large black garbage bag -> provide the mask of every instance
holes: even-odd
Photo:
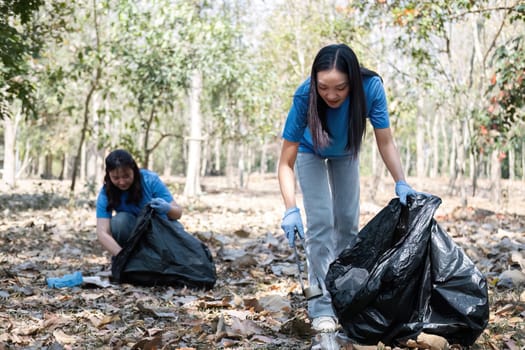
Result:
[[[115,258],[112,265],[112,280],[121,283],[129,283],[149,286],[158,285],[186,286],[192,288],[212,289],[216,281],[216,269],[209,249],[199,240],[184,230],[183,226],[177,221],[168,221],[159,215],[148,205],[139,216],[132,235],[127,243]]]
[[[464,252],[438,224],[432,217],[441,203],[441,198],[420,194],[409,199],[408,206],[402,206],[398,199],[394,199],[360,231],[355,242],[349,245],[330,266],[325,281],[331,295],[334,309],[347,336],[356,342],[367,345],[374,345],[381,341],[387,345],[395,346],[411,338],[415,339],[420,332],[442,336],[452,343],[468,346],[472,345],[487,325],[489,312],[487,284],[486,279]]]

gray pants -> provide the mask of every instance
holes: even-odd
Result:
[[[122,248],[130,237],[137,222],[137,217],[129,213],[125,212],[119,212],[111,218],[110,222],[111,228],[111,233],[113,237]]]
[[[323,296],[308,301],[308,311],[311,318],[323,316],[336,316],[332,306],[331,299],[324,282],[329,266],[347,245],[358,232],[359,220],[359,162],[358,158],[324,159],[310,153],[298,153],[295,165],[297,177],[303,196],[303,203],[306,215],[306,249],[309,266],[309,284],[315,284],[317,276],[323,291]]]

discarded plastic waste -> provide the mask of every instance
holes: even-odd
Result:
[[[104,288],[111,286],[110,280],[106,278],[102,278],[99,276],[83,276],[83,284],[86,285],[92,285]]]
[[[340,324],[346,334],[353,342],[372,346],[380,342],[390,346],[410,339],[414,339],[424,331],[444,338],[451,344],[457,343],[463,346],[471,346],[487,326],[489,318],[489,302],[486,278],[466,254],[443,229],[433,217],[441,202],[440,198],[432,195],[418,194],[410,199],[407,206],[401,205],[398,198],[394,199],[360,230],[355,244],[346,247],[330,266],[325,280],[326,286],[332,297],[332,303]]]
[[[311,350],[339,350],[341,347],[337,339],[337,332],[319,332],[313,337]]]
[[[71,274],[67,274],[62,277],[48,277],[47,279],[47,283],[48,287],[53,288],[57,288],[72,287],[77,286],[82,284],[83,280],[82,273],[79,271],[77,271]]]

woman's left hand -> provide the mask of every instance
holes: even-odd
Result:
[[[398,196],[399,196],[401,204],[406,205],[407,203],[407,197],[410,196],[416,196],[417,192],[409,185],[405,182],[405,181],[401,180],[396,182],[395,191]]]
[[[153,198],[150,203],[150,205],[157,213],[162,214],[166,214],[170,211],[172,207],[170,203],[161,198]]]

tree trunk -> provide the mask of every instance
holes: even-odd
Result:
[[[416,174],[419,179],[425,178],[425,152],[424,148],[425,148],[424,142],[425,138],[425,129],[424,127],[425,123],[423,115],[423,109],[420,101],[419,105],[420,105],[417,109],[416,126]]]
[[[521,147],[521,161],[522,177],[522,181],[525,181],[525,141],[523,141]]]
[[[20,165],[16,171],[15,179],[21,178],[23,175],[28,169],[30,165],[32,160],[30,156],[30,152],[31,146],[29,141],[26,141],[25,149],[26,151],[24,155],[24,159],[22,160]]]
[[[99,155],[97,151],[97,144],[93,141],[86,144],[86,155],[85,160],[86,164],[85,170],[86,168],[86,174],[85,178],[87,182],[91,183],[95,183],[97,181],[99,173],[98,161]],[[96,133],[94,133],[94,134],[96,138]]]
[[[446,127],[447,123],[443,121],[444,118],[439,118],[439,125],[441,136],[443,140],[442,145],[443,143],[442,161],[441,163],[443,168],[440,175],[443,176],[448,173],[450,174],[452,170],[450,168],[451,163],[450,159],[451,155],[449,146],[451,142],[450,132],[447,132]],[[448,167],[448,169],[445,168]]]
[[[472,174],[471,178],[472,182],[472,196],[475,196],[477,191],[477,183],[480,172],[481,165],[482,159],[482,155],[480,154],[476,151],[472,151],[470,152],[471,156],[471,160]]]
[[[245,159],[244,161],[245,155],[245,145],[241,144],[239,148],[238,166],[239,182],[239,188],[241,189],[245,187]]]
[[[405,163],[403,168],[405,169],[405,175],[408,177],[411,170],[411,158],[410,145],[410,141],[407,137],[406,144]]]
[[[150,134],[155,115],[155,106],[152,106],[149,115],[148,119],[144,123],[146,127],[145,128],[143,139],[143,147],[142,151],[144,156],[143,167],[145,168],[149,168],[150,166],[150,157],[151,153],[153,150],[153,148],[150,149],[149,144]]]
[[[450,143],[452,147],[450,152],[449,163],[449,194],[453,195],[455,194],[456,180],[458,177],[458,149],[458,135],[459,131],[458,130],[459,126],[457,121],[453,121],[452,133]]]
[[[247,151],[246,149],[247,155],[246,154],[247,164],[245,170],[247,171],[248,175],[248,176],[253,172],[253,168],[255,163],[255,154],[254,149],[257,148],[253,145],[247,145]]]
[[[16,162],[15,151],[17,127],[17,122],[8,117],[4,117],[4,153],[3,182],[7,184],[8,186],[13,187],[16,185]]]
[[[509,180],[515,180],[516,175],[515,174],[515,153],[513,148],[511,147],[508,152],[509,166]]]
[[[214,142],[214,158],[213,173],[217,175],[221,174],[221,139],[217,137]]]
[[[202,124],[200,106],[200,98],[202,91],[202,77],[200,72],[194,71],[192,75],[189,97],[190,123],[190,136],[188,139],[188,162],[184,194],[189,197],[195,196],[201,193],[200,184],[200,166],[201,160]]]
[[[460,137],[460,141],[457,146],[458,152],[458,163],[459,177],[459,181],[461,200],[462,205],[465,207],[467,206],[467,182],[465,178],[466,176],[466,166],[467,156],[466,151],[468,147],[467,143],[470,141],[467,139],[466,130],[466,122],[465,120],[461,122]]]
[[[172,169],[173,149],[174,147],[170,144],[167,148],[167,153],[164,157],[162,167],[162,172],[163,176],[167,178],[171,176],[172,174]]]
[[[202,177],[206,175],[208,171],[208,162],[210,155],[210,153],[209,148],[210,148],[209,144],[210,143],[205,140],[204,139],[203,149],[203,153],[201,157],[201,162],[202,160],[201,167],[200,176]]]
[[[469,178],[471,181],[472,182],[474,178],[475,174],[475,164],[476,164],[473,153],[472,152],[468,152],[469,166]]]
[[[501,203],[501,166],[499,158],[499,150],[494,149],[491,154],[491,170],[490,175],[492,194],[492,200],[496,203]]]
[[[92,118],[91,116],[92,124],[92,136],[90,140],[86,142],[85,149],[84,164],[82,168],[85,172],[83,179],[88,183],[92,184],[97,181],[98,169],[97,163],[98,157],[98,146],[99,130],[100,120],[98,112],[100,108],[100,96],[95,92],[92,99]]]
[[[434,118],[432,129],[432,136],[431,145],[432,149],[431,151],[433,156],[432,159],[432,164],[430,170],[430,177],[435,178],[439,176],[439,166],[440,162],[439,147],[439,123],[440,117],[436,116]]]
[[[76,181],[77,174],[81,167],[82,153],[84,147],[84,143],[88,129],[89,121],[89,107],[91,100],[93,94],[98,85],[98,81],[100,76],[100,69],[97,69],[97,72],[88,92],[88,93],[84,102],[84,113],[83,122],[80,134],[80,139],[77,148],[76,156],[75,157],[72,172],[72,180],[70,188],[70,192],[73,193],[75,189]]]
[[[43,178],[46,179],[52,179],[53,177],[52,167],[53,163],[53,156],[51,153],[47,153],[45,156],[44,161],[44,171]]]
[[[229,140],[227,145],[226,162],[226,170],[225,168],[226,176],[226,180],[228,188],[234,188],[235,186],[235,176],[234,171],[235,167],[234,164],[234,156],[233,158],[234,150],[234,146],[235,146],[233,141]]]
[[[64,164],[63,177],[64,179],[68,179],[70,176],[70,171],[71,165],[70,163],[71,159],[68,153],[66,152],[64,155]]]
[[[88,146],[86,142],[84,142],[84,146],[82,148],[80,163],[79,177],[81,181],[81,182],[86,183],[87,179],[87,152]]]
[[[94,75],[92,80],[86,97],[84,103],[84,110],[83,121],[81,130],[80,135],[80,139],[77,147],[77,151],[75,157],[72,172],[72,180],[71,184],[70,189],[71,194],[74,193],[76,181],[77,173],[79,169],[82,152],[83,147],[86,136],[88,130],[89,120],[89,107],[94,93],[98,86],[100,78],[102,73],[102,69],[98,61],[98,65],[95,69]],[[97,51],[100,53],[100,41],[98,29],[97,14],[96,8],[97,8],[96,2],[97,1],[93,0],[92,4],[93,10],[93,17],[96,40]]]
[[[268,172],[268,168],[267,164],[268,158],[267,153],[268,143],[265,137],[263,144],[261,148],[260,163],[260,174],[265,174]]]
[[[44,178],[45,170],[45,155],[41,153],[38,159],[38,163],[37,166],[36,175],[41,178]]]
[[[62,155],[61,164],[61,168],[58,177],[58,179],[62,181],[64,178],[65,171],[66,165],[66,155],[64,152]]]

